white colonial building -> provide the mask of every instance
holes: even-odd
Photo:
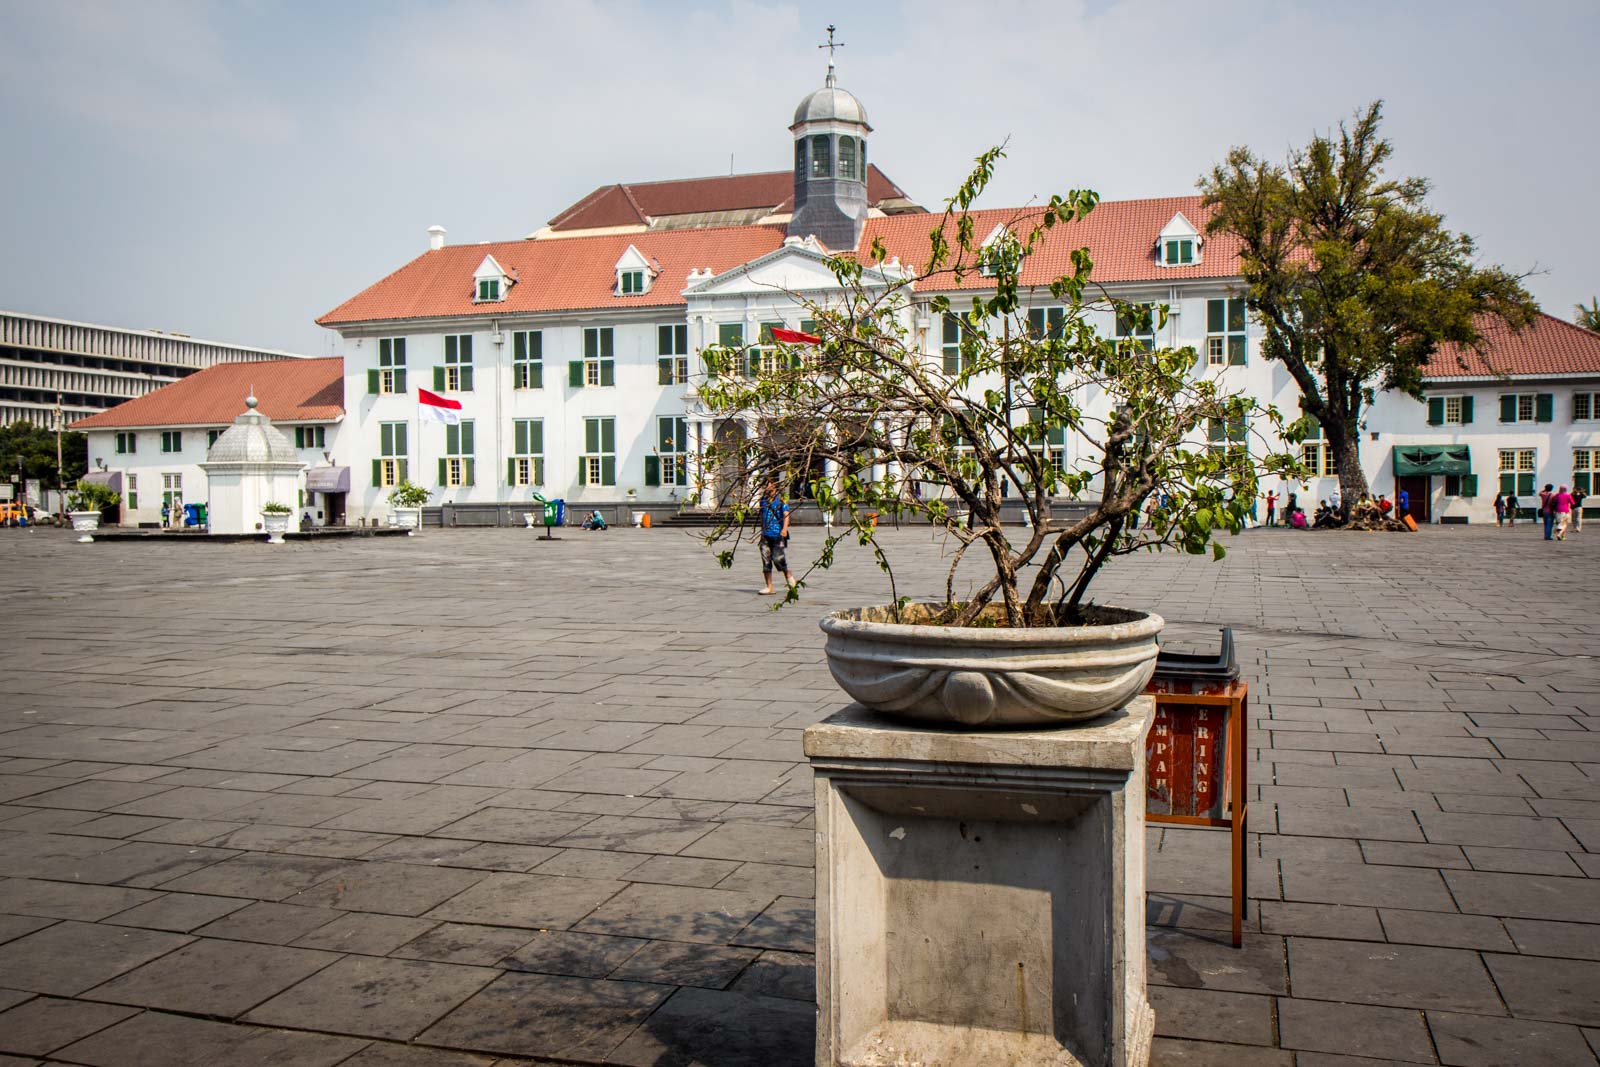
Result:
[[[759,374],[770,327],[806,328],[804,301],[826,302],[838,289],[825,261],[830,253],[881,244],[889,253],[881,271],[896,278],[926,261],[934,219],[867,161],[871,129],[862,103],[835,85],[831,67],[826,85],[803,99],[790,126],[794,171],[601,187],[522,240],[449,246],[442,227],[430,227],[426,252],[319,318],[342,342],[342,395],[318,416],[271,411],[265,385],[256,390],[276,423],[323,428],[314,450],[329,453],[312,482],[344,485],[344,497],[313,496],[326,521],[387,521],[389,487],[406,476],[434,491],[433,504],[488,506],[504,520],[535,494],[566,498],[575,509],[604,505],[709,506],[718,485],[690,500],[697,457],[711,441],[745,432],[738,424],[708,418],[695,402],[701,349],[712,344],[747,346]],[[1586,482],[1600,456],[1600,337],[1544,316],[1520,335],[1494,330],[1489,356],[1449,351],[1435,357],[1426,402],[1386,393],[1370,411],[1362,442],[1363,463],[1375,491],[1406,487],[1419,520],[1491,520],[1494,491],[1557,483]],[[1201,352],[1199,370],[1294,415],[1298,390],[1282,365],[1261,358],[1259,329],[1245,312],[1235,242],[1203,235],[1208,213],[1197,196],[1102,202],[1081,222],[1055,227],[1023,267],[1027,319],[1045,329],[1058,317],[1047,283],[1069,269],[1072,249],[1089,249],[1095,283],[1121,301],[1168,305],[1169,318],[1141,340]],[[930,278],[916,282],[902,322],[930,361],[959,361],[959,325],[928,311],[935,294],[967,302],[991,283],[973,272],[955,290]],[[1308,502],[1330,494],[1335,486],[1326,445],[1312,440],[1302,451],[1319,476],[1294,489]],[[418,421],[419,387],[460,403],[460,426]],[[976,231],[998,237],[1006,225],[1027,224],[1029,208],[975,211]],[[203,415],[215,429],[237,415],[244,391]],[[1126,329],[1109,310],[1096,325],[1108,337]],[[1059,442],[1063,464],[1075,464],[1077,443]],[[198,474],[199,440],[181,475]]]

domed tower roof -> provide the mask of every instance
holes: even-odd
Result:
[[[297,467],[302,466],[294,446],[284,434],[273,426],[269,418],[256,410],[257,400],[252,395],[246,399],[247,410],[235,418],[232,426],[222,433],[208,450],[205,465],[228,464],[282,464]]]
[[[812,92],[801,101],[794,114],[794,126],[817,121],[842,121],[870,127],[864,105],[850,92],[836,86],[831,63],[825,86]]]

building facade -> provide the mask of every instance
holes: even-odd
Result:
[[[936,222],[867,159],[871,129],[862,103],[836,85],[831,68],[825,86],[802,99],[790,126],[794,171],[600,188],[522,240],[448,246],[441,226],[429,229],[427,251],[317,320],[339,334],[343,355],[338,416],[297,421],[325,430],[326,463],[348,480],[338,511],[326,506],[323,520],[387,521],[391,486],[406,477],[433,490],[435,504],[527,504],[535,494],[565,498],[576,509],[605,505],[712,506],[721,494],[713,473],[696,485],[706,447],[749,429],[708,415],[695,401],[703,347],[748,346],[758,375],[771,327],[807,328],[807,302],[825,304],[839,295],[828,254],[880,245],[889,252],[877,275],[886,283],[925,263]],[[1363,466],[1375,492],[1406,489],[1418,520],[1492,522],[1495,491],[1554,483],[1588,485],[1600,460],[1600,337],[1548,317],[1518,334],[1491,329],[1488,353],[1439,352],[1422,401],[1388,392],[1370,408],[1361,443]],[[1082,221],[1055,227],[1023,266],[1024,319],[1047,325],[1057,312],[1047,285],[1085,247],[1094,261],[1093,281],[1118,301],[1167,306],[1167,320],[1134,340],[1199,352],[1197,371],[1294,416],[1299,392],[1285,368],[1261,357],[1259,328],[1245,311],[1236,245],[1227,236],[1205,236],[1206,210],[1197,196],[1102,202]],[[959,326],[929,309],[935,295],[968,302],[993,284],[975,271],[960,280],[915,279],[900,324],[930,362],[959,360]],[[1315,439],[1299,446],[1313,477],[1293,490],[1308,504],[1337,489],[1327,443]],[[993,239],[1028,226],[1037,208],[973,211],[975,229]],[[169,471],[140,471],[140,512],[148,512],[145,478],[197,471],[203,443],[189,436]],[[459,426],[419,420],[419,388],[461,403]],[[242,394],[205,416],[214,430],[237,415]],[[1065,467],[1089,458],[1070,437],[1055,446]],[[1102,336],[1118,336],[1123,326],[1108,306],[1094,322]],[[92,457],[117,456],[115,439],[96,436]],[[1252,427],[1245,438],[1251,448],[1282,448]],[[297,418],[268,411],[292,428]]]

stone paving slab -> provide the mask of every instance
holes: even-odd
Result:
[[[820,655],[819,614],[889,596],[881,573],[855,555],[811,581],[802,606],[773,612],[747,559],[727,573],[683,532],[619,530],[547,544],[512,530],[428,531],[416,538],[285,545],[76,544],[65,531],[0,531],[10,595],[0,638],[0,1064],[478,1067],[542,1062],[785,1066],[810,1062],[814,1021],[812,798],[799,732],[843,703]],[[1221,563],[1169,556],[1117,561],[1096,589],[1102,600],[1160,611],[1170,645],[1204,648],[1231,623],[1251,692],[1251,912],[1243,950],[1229,946],[1227,836],[1166,826],[1148,831],[1150,990],[1157,1012],[1156,1064],[1327,1067],[1380,1064],[1594,1064],[1600,1032],[1600,608],[1585,592],[1551,599],[1532,590],[1586,590],[1600,558],[1600,539],[1549,545],[1521,527],[1428,529],[1414,536],[1249,532]],[[942,591],[941,546],[925,531],[884,531],[901,592],[922,598]]]

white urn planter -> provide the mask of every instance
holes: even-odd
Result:
[[[1157,615],[1117,608],[1089,607],[1095,625],[1025,628],[998,626],[954,627],[932,624],[935,606],[912,604],[902,610],[899,624],[888,607],[835,612],[821,620],[829,669],[841,688],[865,707],[892,716],[948,725],[999,727],[1061,725],[1093,718],[1122,707],[1142,692],[1154,673],[1158,651],[1157,637],[1165,622]],[[983,618],[1002,610],[992,605]]]
[[[83,535],[77,539],[79,543],[91,543],[94,539],[93,534],[97,531],[101,518],[101,513],[97,511],[73,511],[69,513],[73,529]]]
[[[284,535],[288,528],[291,515],[280,513],[268,513],[262,512],[262,526],[268,537],[267,544],[285,544]]]
[[[635,510],[630,512],[630,518],[632,526],[641,528],[645,512]]]
[[[408,531],[408,536],[415,536],[421,524],[421,507],[409,508],[397,506],[393,508],[395,526]]]

